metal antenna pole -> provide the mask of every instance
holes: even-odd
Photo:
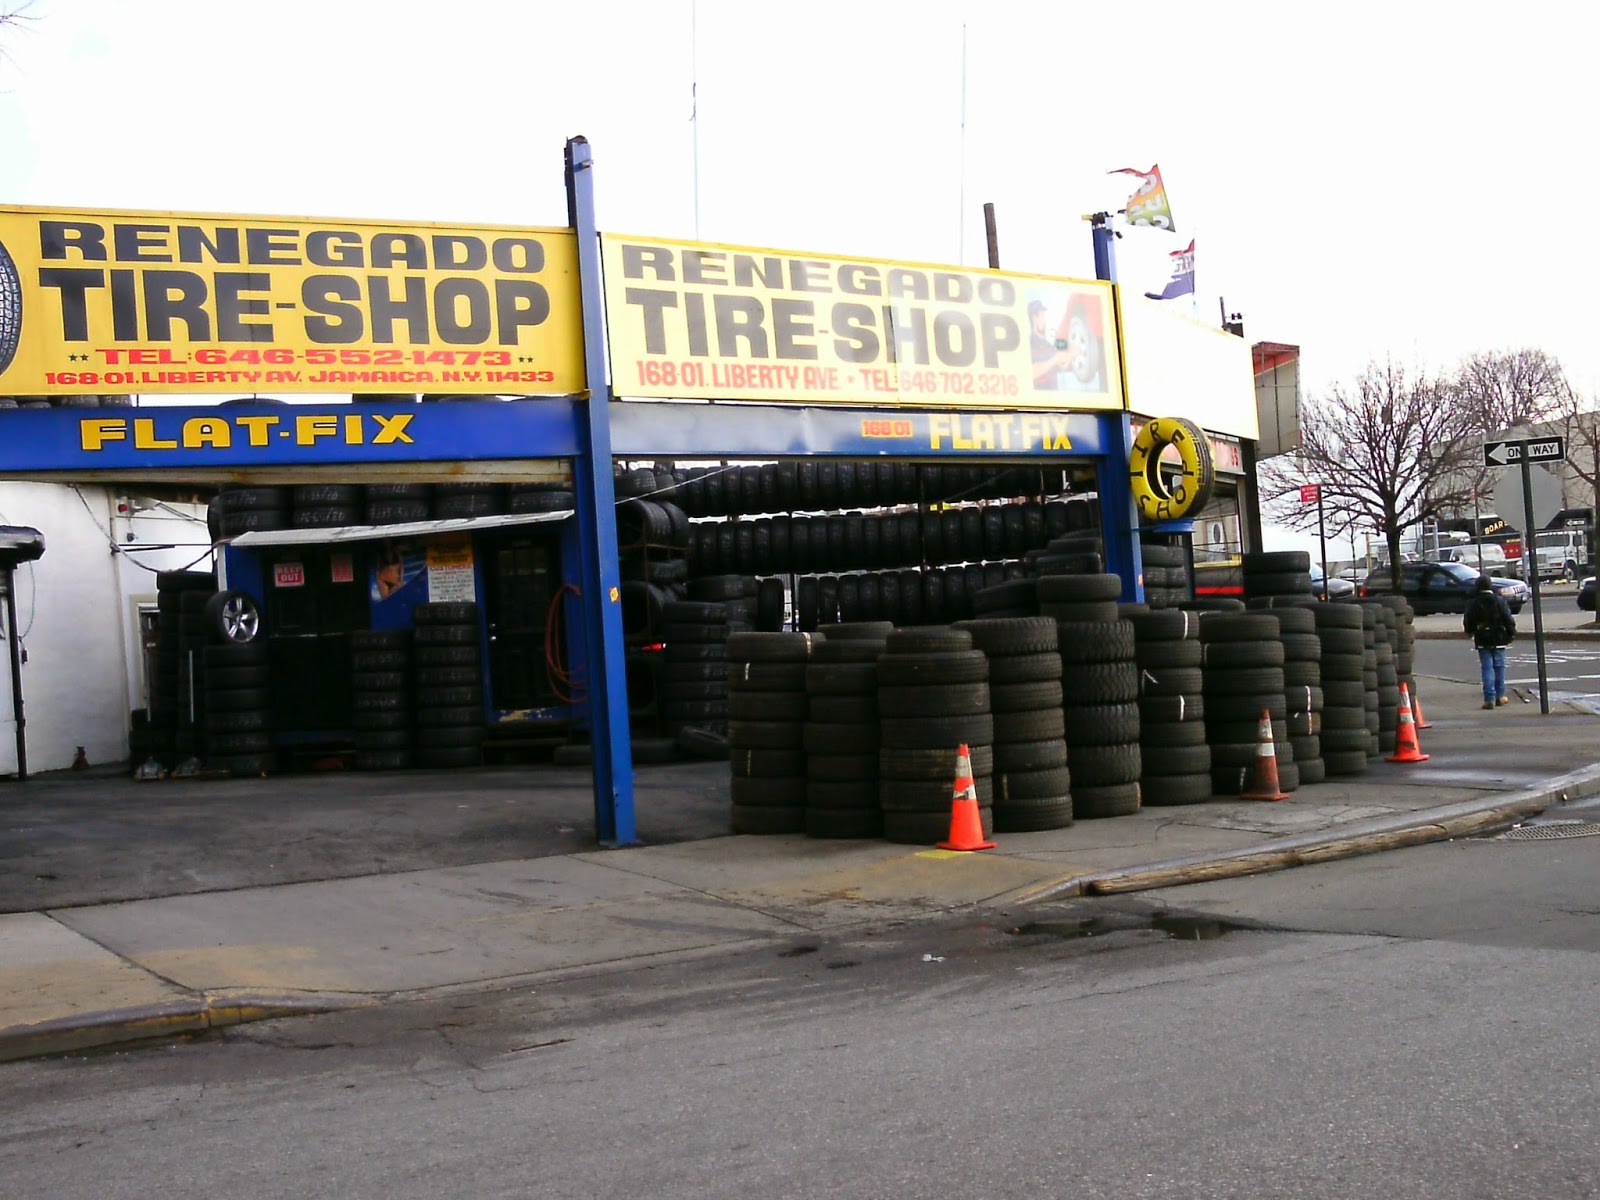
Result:
[[[958,264],[965,266],[965,212],[967,93],[967,26],[963,23],[960,93],[960,128],[958,206]]]
[[[698,124],[697,23],[697,0],[691,0],[691,104],[693,195],[693,220],[695,241],[700,240],[700,174]]]

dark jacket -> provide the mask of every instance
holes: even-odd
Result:
[[[1516,632],[1515,619],[1505,600],[1493,591],[1481,591],[1476,593],[1465,609],[1463,620],[1464,631],[1472,636],[1476,648],[1482,649],[1508,646]]]

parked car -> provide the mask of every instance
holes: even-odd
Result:
[[[1576,599],[1577,607],[1581,610],[1592,612],[1596,612],[1596,579],[1593,575],[1582,579]]]
[[[1476,588],[1479,572],[1462,563],[1414,562],[1402,564],[1401,592],[1417,614],[1463,612]],[[1521,580],[1490,577],[1494,591],[1506,600],[1513,613],[1519,612],[1531,593]],[[1361,596],[1381,595],[1392,591],[1390,572],[1385,569],[1372,572],[1361,584]]]
[[[1326,599],[1333,601],[1352,599],[1355,595],[1357,590],[1355,582],[1336,576],[1329,579],[1326,584]],[[1320,565],[1313,563],[1310,569],[1313,593],[1321,597],[1324,593],[1324,578]]]
[[[1437,557],[1440,562],[1456,562],[1492,577],[1514,577],[1520,574],[1520,564],[1507,558],[1504,547],[1497,543],[1478,543],[1443,547]]]

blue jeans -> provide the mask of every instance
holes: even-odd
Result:
[[[1478,648],[1484,703],[1493,703],[1505,696],[1505,647]]]

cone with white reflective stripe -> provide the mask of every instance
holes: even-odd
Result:
[[[1430,756],[1421,752],[1407,686],[1402,682],[1396,737],[1396,751],[1385,759],[1389,762],[1408,763],[1427,761]]]
[[[960,851],[972,851],[995,848],[997,843],[984,839],[981,815],[971,763],[969,747],[963,743],[959,748],[953,792],[951,824],[948,840],[937,844],[940,849]]]
[[[1288,800],[1289,796],[1280,789],[1278,767],[1270,711],[1263,709],[1258,728],[1258,746],[1252,781],[1248,788],[1240,793],[1240,798],[1245,800],[1274,801]]]

